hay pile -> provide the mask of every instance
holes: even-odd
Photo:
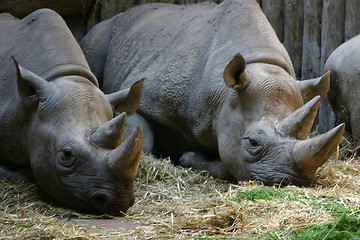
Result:
[[[354,212],[360,208],[360,162],[349,149],[351,144],[344,139],[343,147],[340,151],[340,158],[334,157],[319,170],[317,180],[313,187],[303,188],[291,186],[280,189],[265,187],[252,182],[241,182],[236,185],[210,177],[204,172],[196,172],[179,167],[174,167],[168,159],[155,159],[149,156],[144,156],[139,171],[139,176],[135,185],[136,199],[134,206],[130,208],[126,216],[122,218],[115,218],[114,221],[130,221],[142,226],[117,229],[106,232],[91,232],[91,227],[80,226],[73,223],[65,223],[62,219],[76,218],[81,219],[95,218],[94,216],[84,215],[48,203],[49,201],[35,185],[23,184],[14,184],[1,180],[0,207],[1,211],[0,222],[0,239],[7,239],[185,239],[204,237],[215,237],[222,238],[237,237],[246,238],[254,235],[272,232],[280,238],[284,238],[290,231],[316,224],[323,224],[334,219],[331,208],[332,204],[340,204]],[[239,192],[244,194],[257,192],[262,193],[269,193],[269,198],[263,197],[252,199],[243,198],[239,200]],[[272,195],[275,191],[281,195]]]
[[[83,227],[72,225],[68,225],[57,219],[63,217],[75,217],[79,215],[78,213],[59,208],[44,202],[48,200],[38,188],[35,184],[11,183],[5,180],[1,179],[0,184],[0,239],[67,239],[70,237],[75,237],[72,239],[95,239],[95,237],[89,236]]]
[[[360,161],[354,157],[346,161],[335,159],[330,160],[319,172],[317,181],[312,188],[302,188],[291,186],[285,188],[305,197],[292,199],[291,196],[280,199],[251,201],[247,200],[239,202],[233,200],[239,191],[243,192],[267,188],[252,182],[240,182],[236,185],[212,178],[205,173],[195,173],[187,169],[179,168],[174,168],[168,160],[164,161],[145,159],[141,168],[141,175],[136,189],[138,200],[128,213],[127,219],[149,226],[145,228],[133,229],[118,236],[146,239],[168,239],[172,238],[185,239],[200,237],[243,237],[270,232],[282,227],[291,230],[302,228],[311,225],[324,223],[333,219],[329,209],[321,207],[322,202],[327,199],[344,204],[352,209],[360,209]]]

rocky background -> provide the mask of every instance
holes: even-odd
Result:
[[[337,46],[354,36],[360,33],[360,1],[356,0],[258,0],[259,3],[268,19],[272,25],[279,38],[287,50],[293,62],[298,79],[305,79],[317,77],[323,74],[323,67],[328,57]],[[62,15],[78,41],[96,24],[132,7],[141,4],[156,2],[161,2],[179,4],[188,4],[202,2],[202,0],[0,0],[0,13],[7,12],[19,18],[23,17],[39,8],[50,8]],[[326,100],[320,107],[319,114],[319,132],[324,132],[335,126],[335,118]],[[222,0],[214,0],[214,2],[220,3]]]

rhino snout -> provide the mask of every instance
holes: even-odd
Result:
[[[113,193],[107,191],[99,190],[101,191],[97,191],[90,196],[89,200],[92,206],[96,211],[102,214],[104,214],[104,213],[116,216],[121,216],[132,206],[134,202],[134,198],[132,197],[127,198],[120,201],[119,201]]]
[[[112,194],[101,191],[99,191],[95,193],[90,197],[90,201],[95,208],[101,212],[104,212],[107,208],[110,205],[114,202],[115,198]]]

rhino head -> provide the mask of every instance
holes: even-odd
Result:
[[[244,58],[238,53],[229,63],[224,72],[224,79],[227,86],[231,88],[227,98],[219,114],[219,119],[217,127],[218,143],[220,156],[227,170],[238,180],[252,179],[260,181],[268,185],[279,184],[286,185],[291,183],[297,185],[308,185],[313,181],[315,170],[329,158],[336,148],[344,131],[344,124],[340,125],[326,133],[310,139],[308,138],[317,110],[320,100],[327,92],[329,88],[329,72],[319,78],[297,82],[284,68],[271,64],[254,62],[246,66]],[[308,102],[304,105],[304,100]]]
[[[16,64],[17,68],[19,94],[28,113],[31,117],[28,128],[25,143],[25,147],[30,160],[32,172],[39,186],[61,204],[80,211],[98,214],[122,215],[134,202],[133,184],[137,171],[142,152],[142,130],[140,126],[123,142],[123,138],[126,115],[134,113],[138,107],[141,95],[142,81],[135,83],[130,90],[125,90],[109,95],[105,95],[91,82],[86,78],[78,75],[58,77],[49,82]],[[126,112],[113,118],[113,109]]]

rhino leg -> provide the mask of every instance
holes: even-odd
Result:
[[[28,168],[11,169],[4,166],[0,165],[0,177],[13,181],[32,182],[36,181],[35,180],[32,174],[30,169]]]
[[[197,152],[186,152],[180,157],[179,161],[179,165],[183,166],[184,167],[190,167],[193,169],[200,171],[205,171],[209,172],[210,175],[216,178],[219,178],[231,181],[231,182],[235,182],[236,180],[233,175],[230,174],[226,169],[220,159],[215,160],[213,159],[209,159],[205,156]]]

